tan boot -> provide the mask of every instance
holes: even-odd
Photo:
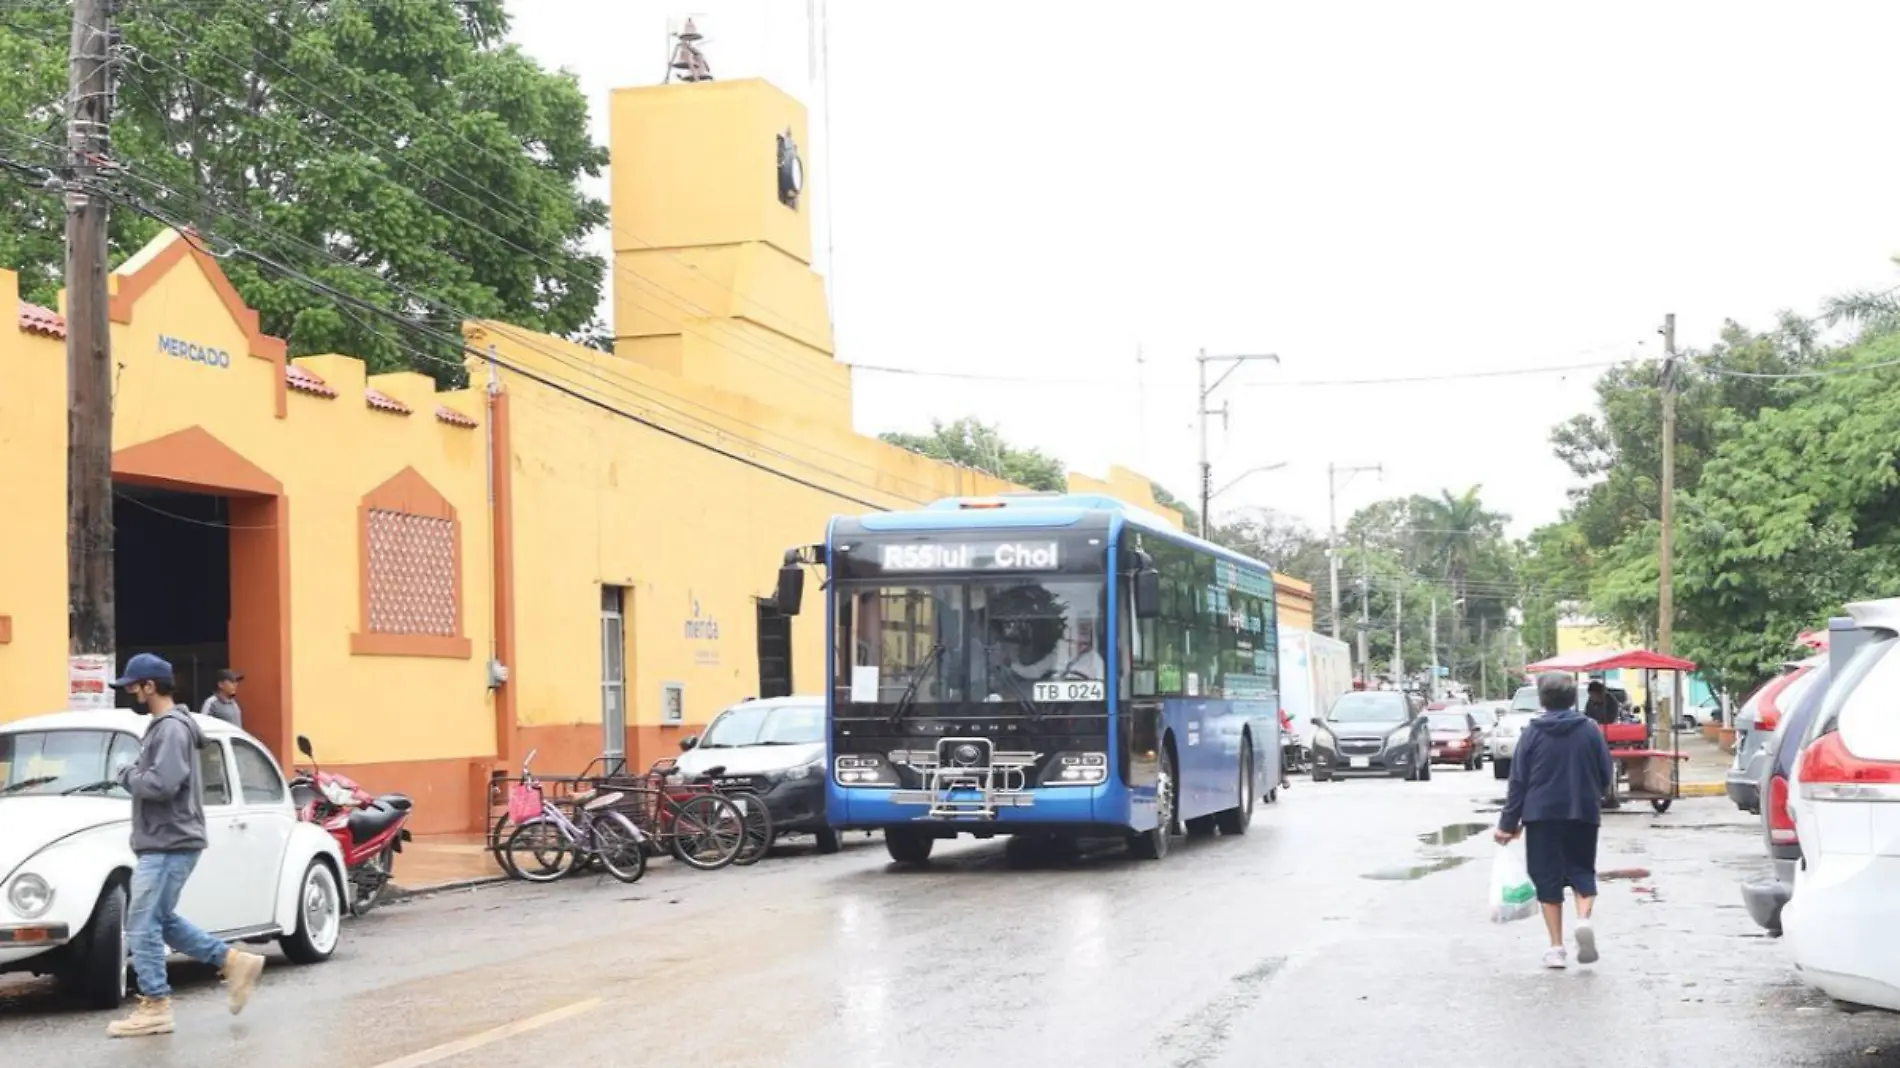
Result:
[[[247,1004],[265,964],[265,959],[260,955],[233,948],[228,951],[226,961],[220,971],[228,990],[229,1011],[234,1015],[241,1013]]]
[[[109,1024],[108,1035],[115,1038],[159,1035],[173,1033],[174,1021],[169,997],[151,998],[140,996],[130,1014]]]

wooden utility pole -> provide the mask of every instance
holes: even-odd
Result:
[[[115,666],[112,476],[112,384],[106,267],[107,203],[91,186],[110,153],[109,126],[112,105],[111,0],[74,0],[69,57],[68,132],[69,155],[66,190],[65,277],[69,414],[67,468],[68,506],[69,651],[73,657],[100,656]]]
[[[1489,700],[1488,679],[1488,617],[1480,616],[1481,632],[1479,656],[1480,679],[1479,700]]]
[[[1658,651],[1667,656],[1673,656],[1673,516],[1676,362],[1674,313],[1666,314],[1661,332],[1664,339],[1665,359],[1661,375],[1662,455],[1660,517]],[[1677,713],[1673,707],[1661,709],[1653,694],[1649,695],[1659,736]]]
[[[1369,555],[1367,551],[1367,538],[1363,530],[1360,541],[1361,557],[1361,573],[1359,583],[1361,606],[1361,615],[1357,639],[1357,647],[1359,666],[1359,677],[1366,685],[1370,686],[1372,676],[1369,661],[1368,640],[1370,624],[1369,609]]]

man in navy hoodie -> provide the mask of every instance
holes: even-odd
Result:
[[[1543,713],[1529,723],[1513,757],[1506,799],[1494,837],[1503,846],[1527,831],[1526,862],[1551,942],[1543,960],[1547,968],[1566,968],[1562,913],[1565,886],[1573,890],[1578,917],[1576,932],[1579,964],[1590,964],[1599,959],[1591,918],[1596,894],[1596,852],[1601,817],[1599,804],[1613,777],[1612,758],[1600,727],[1576,710],[1577,689],[1572,677],[1559,671],[1539,675],[1536,685]]]

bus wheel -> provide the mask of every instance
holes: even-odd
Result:
[[[892,860],[901,864],[927,864],[936,839],[928,833],[906,828],[886,828],[884,836],[887,850]]]
[[[1155,828],[1147,831],[1131,833],[1128,837],[1129,850],[1139,859],[1157,860],[1165,858],[1169,849],[1176,809],[1177,787],[1175,780],[1173,758],[1165,743],[1157,754],[1156,809],[1157,823]]]
[[[1214,821],[1222,835],[1242,835],[1246,833],[1250,824],[1255,804],[1255,772],[1251,739],[1244,736],[1240,752],[1239,783],[1239,794],[1237,807],[1217,813]]]

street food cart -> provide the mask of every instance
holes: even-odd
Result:
[[[1666,812],[1680,794],[1680,762],[1687,759],[1678,743],[1685,675],[1696,670],[1693,662],[1643,649],[1586,650],[1552,657],[1526,666],[1526,673],[1533,677],[1544,672],[1566,672],[1580,677],[1613,670],[1632,670],[1644,672],[1648,722],[1616,723],[1603,728],[1615,769],[1606,807],[1619,807],[1623,800],[1648,801],[1658,814]],[[1655,672],[1667,672],[1671,679],[1668,715],[1662,715],[1651,680]]]

